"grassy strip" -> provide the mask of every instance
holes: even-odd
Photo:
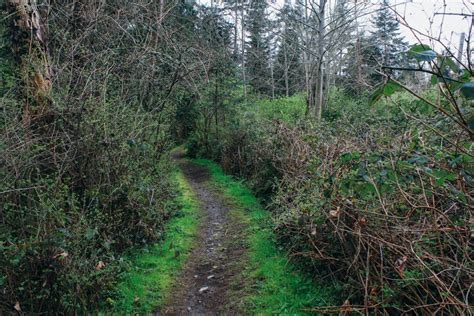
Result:
[[[114,311],[127,314],[132,313],[151,313],[153,309],[162,305],[178,272],[186,260],[194,242],[199,220],[199,204],[191,188],[181,172],[177,172],[177,181],[182,193],[177,199],[178,204],[182,206],[181,210],[167,223],[165,240],[131,256],[131,263],[132,269],[124,274],[116,290],[118,295],[116,301],[111,302]]]
[[[270,227],[271,218],[268,212],[264,210],[250,190],[230,176],[226,175],[217,164],[208,160],[200,159],[194,161],[199,164],[207,166],[211,172],[213,181],[217,188],[224,193],[225,197],[229,199],[235,207],[232,214],[247,224],[246,237],[249,249],[246,261],[242,263],[243,271],[242,276],[245,280],[244,296],[242,309],[251,314],[304,314],[303,309],[318,306],[324,306],[331,305],[336,294],[336,289],[332,286],[320,286],[314,283],[308,276],[304,276],[288,259],[285,253],[279,249],[275,242],[275,237]]]

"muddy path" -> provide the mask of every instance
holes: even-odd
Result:
[[[200,202],[202,217],[196,245],[189,256],[187,262],[170,295],[164,308],[157,312],[162,315],[197,315],[240,314],[236,309],[230,310],[230,288],[235,285],[235,277],[238,273],[238,263],[245,251],[242,241],[243,226],[229,215],[229,207],[220,194],[211,188],[209,184],[210,175],[206,167],[175,157]]]

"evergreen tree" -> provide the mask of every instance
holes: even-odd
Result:
[[[369,54],[368,64],[374,66],[379,65],[390,65],[390,66],[403,64],[404,58],[404,52],[407,48],[407,44],[403,39],[400,33],[400,25],[395,15],[391,10],[389,0],[383,0],[379,9],[372,22],[374,30],[371,33],[370,40],[373,46],[366,48],[366,55]],[[371,78],[375,81],[380,81],[381,79],[380,75],[374,73]]]
[[[267,5],[266,0],[255,0],[250,3],[245,23],[249,36],[249,40],[246,44],[246,53],[245,51],[246,67],[248,70],[248,82],[256,92],[269,95],[271,92],[271,85],[268,78],[271,77],[269,64],[270,58],[269,49],[270,51],[270,42],[268,34],[270,27],[266,13]]]
[[[304,83],[303,80],[304,76],[301,59],[301,51],[298,32],[296,23],[298,11],[297,13],[288,2],[286,2],[279,16],[280,25],[282,25],[279,38],[280,40],[276,58],[275,71],[274,75],[275,79],[276,92],[277,94],[289,96],[297,92]]]

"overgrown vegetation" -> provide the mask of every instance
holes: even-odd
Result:
[[[162,305],[187,257],[194,241],[200,214],[198,202],[192,190],[182,174],[177,172],[176,176],[181,194],[176,201],[178,205],[177,211],[173,212],[172,217],[165,226],[166,236],[163,241],[130,254],[127,259],[129,266],[128,270],[119,275],[120,281],[116,288],[105,301],[104,307],[118,313],[152,313]]]
[[[3,1],[0,5],[0,67],[1,71],[0,168],[0,312],[69,313],[85,312],[98,306],[104,293],[112,289],[123,266],[121,258],[126,250],[162,240],[165,223],[170,216],[177,188],[172,180],[168,151],[174,143],[172,136],[178,132],[172,124],[177,108],[189,98],[176,78],[184,78],[182,65],[187,59],[183,46],[170,46],[161,41],[165,37],[169,43],[182,40],[194,26],[192,20],[187,29],[181,21],[195,14],[191,6],[182,3],[164,5],[158,13],[164,19],[164,9],[170,17],[158,25],[155,20],[157,7],[145,1],[132,5],[127,1],[104,2],[94,1]],[[181,55],[180,61],[162,59],[169,54]],[[177,24],[180,32],[173,32]],[[176,95],[176,102],[169,101]]]
[[[272,114],[262,110],[269,101],[264,100],[240,106],[232,123],[227,124],[219,136],[211,139],[219,146],[200,146],[203,150],[210,147],[213,151],[200,154],[217,158],[226,170],[248,179],[253,188],[265,197],[272,214],[272,225],[280,244],[290,250],[291,256],[321,278],[331,278],[343,285],[343,293],[336,305],[356,311],[367,309],[396,312],[415,307],[431,310],[427,302],[440,309],[439,301],[448,309],[462,313],[467,308],[469,283],[472,275],[469,269],[472,251],[469,246],[472,197],[472,156],[448,145],[445,140],[446,135],[459,135],[457,130],[426,103],[406,94],[394,95],[395,104],[404,104],[400,108],[385,101],[368,110],[366,100],[354,102],[340,91],[333,91],[333,102],[321,123],[315,124],[302,118],[295,120],[292,114],[296,112],[291,100],[285,105],[284,99],[275,101]],[[444,138],[419,123],[420,118],[425,122],[437,122],[437,128],[443,131]],[[341,308],[328,306],[316,310],[322,312],[336,311]],[[470,150],[471,142],[459,143],[466,150]],[[304,102],[299,102],[300,109],[304,109]],[[427,93],[426,98],[431,99],[433,94]]]
[[[232,205],[231,216],[244,223],[246,227],[244,235],[249,250],[241,264],[242,273],[239,277],[238,287],[243,286],[243,290],[239,288],[234,299],[240,303],[239,309],[251,314],[303,314],[311,310],[316,306],[324,306],[331,305],[338,287],[334,284],[316,285],[310,276],[302,274],[294,265],[288,261],[285,251],[278,247],[272,229],[270,214],[261,207],[258,201],[248,188],[228,175],[224,174],[221,168],[214,163],[207,160],[196,160],[197,163],[205,165],[210,169],[215,186],[227,197]]]
[[[276,3],[264,0],[199,3],[185,0],[52,0],[5,0],[0,7],[0,313],[86,313],[106,304],[115,311],[150,311],[170,282],[168,271],[182,263],[161,252],[171,239],[182,240],[175,228],[194,224],[177,215],[175,200],[178,189],[174,180],[168,150],[186,140],[189,156],[216,160],[225,171],[245,179],[271,214],[262,230],[252,232],[262,213],[253,198],[210,165],[216,179],[239,206],[237,214],[250,219],[250,268],[244,271],[251,280],[267,279],[268,283],[257,283],[258,295],[249,298],[244,308],[257,312],[295,312],[307,307],[314,312],[344,312],[383,314],[466,314],[472,312],[474,150],[474,77],[471,42],[473,29],[472,11],[465,1],[450,1],[451,13],[444,1],[434,1],[428,30],[418,30],[410,25],[414,2],[395,5],[390,1],[311,0]],[[273,246],[273,240],[292,258],[292,263],[319,284],[337,285],[337,300],[324,299],[331,291],[313,289],[302,279],[284,276],[283,257]],[[128,268],[122,259],[128,253],[136,254],[136,270],[128,270],[117,289],[117,278]],[[163,270],[143,276],[150,260],[161,262]],[[265,255],[276,259],[262,266],[257,261]],[[431,10],[426,1],[421,2],[422,9]],[[184,198],[185,211],[193,206]],[[284,296],[292,299],[280,306]],[[183,237],[183,248],[191,241]],[[256,209],[245,215],[244,208]]]

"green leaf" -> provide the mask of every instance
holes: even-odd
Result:
[[[460,72],[460,69],[456,62],[451,58],[446,56],[440,56],[438,57],[439,63],[439,67],[442,69],[448,68],[452,70],[453,72],[458,73]]]
[[[436,179],[436,183],[438,186],[442,186],[443,185],[448,181],[452,181],[456,180],[456,174],[446,170],[440,169],[437,169],[433,170],[432,174]]]
[[[436,75],[432,75],[431,78],[431,85],[434,85],[438,83],[438,76]]]
[[[403,88],[393,80],[389,79],[385,85],[384,86],[383,93],[385,96],[389,96],[396,92],[397,91],[403,90]]]
[[[430,46],[425,44],[416,44],[412,46],[411,46],[409,50],[408,51],[409,54],[413,53],[417,53],[422,52],[428,50],[432,50]]]
[[[437,56],[436,52],[435,52],[427,45],[421,44],[417,44],[413,46],[408,50],[408,56],[409,56],[418,60],[419,61],[430,61],[434,60]]]
[[[88,228],[85,235],[86,239],[90,240],[98,233],[96,228]]]
[[[456,81],[452,81],[448,83],[449,88],[452,92],[456,92],[458,90],[462,87],[463,83],[468,83],[471,76],[471,75],[470,71],[465,69],[462,74],[458,77],[457,76]]]
[[[376,88],[372,93],[369,99],[369,106],[371,106],[375,104],[382,96],[389,96],[398,91],[404,90],[402,89],[404,88],[394,81],[390,79],[384,84],[382,84],[376,87]]]
[[[467,82],[461,85],[460,90],[461,94],[467,99],[470,100],[474,99],[474,82],[470,81],[472,82]]]
[[[369,99],[369,106],[373,106],[374,104],[378,102],[383,95],[384,89],[384,85],[382,84],[378,86],[377,86],[375,90],[372,93]]]
[[[342,162],[348,162],[346,161],[356,160],[360,158],[360,153],[353,151],[355,152],[350,152],[342,154],[340,158]]]
[[[458,81],[467,82],[468,82],[471,76],[471,72],[469,70],[465,69],[461,75],[457,78]]]

